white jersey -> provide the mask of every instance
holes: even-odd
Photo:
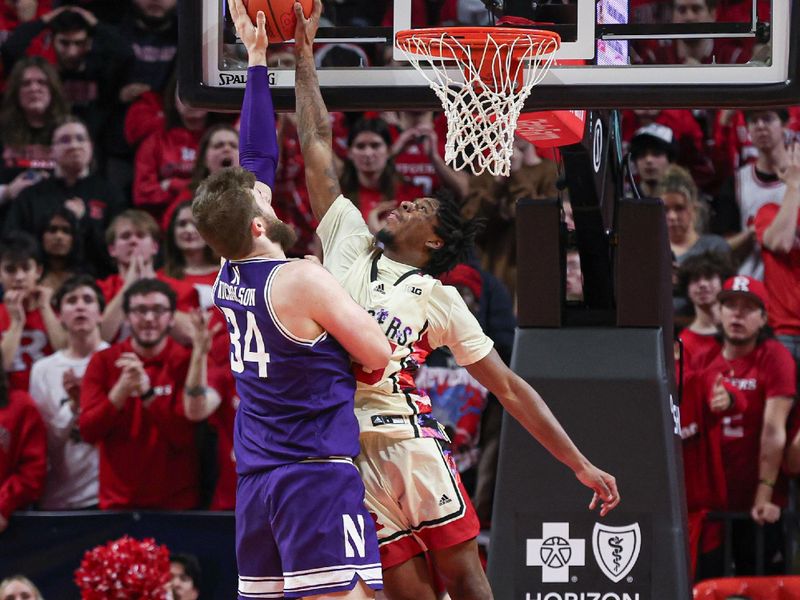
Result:
[[[45,510],[62,510],[86,508],[98,504],[98,456],[96,447],[81,440],[78,433],[77,419],[66,400],[67,396],[63,384],[63,375],[70,368],[78,378],[83,376],[91,356],[82,359],[68,358],[62,350],[38,360],[32,366],[30,377],[30,394],[40,412],[47,429],[48,465],[45,489],[39,502],[39,507]],[[103,341],[98,347],[98,351],[110,346]]]
[[[362,432],[374,431],[402,439],[414,437],[443,436],[431,414],[430,399],[415,387],[414,374],[433,348],[448,346],[459,365],[466,366],[483,359],[494,346],[456,290],[410,266],[388,259],[374,244],[374,237],[369,231],[359,210],[345,197],[339,196],[320,222],[317,232],[323,243],[324,264],[349,294],[377,320],[391,344],[393,352],[386,369],[370,372],[354,364],[357,383],[355,399],[356,412]]]
[[[781,181],[764,181],[758,178],[755,168],[755,164],[749,164],[742,167],[737,171],[735,181],[736,198],[740,211],[741,220],[740,225],[743,232],[753,225],[756,215],[761,207],[769,203],[781,204],[786,190],[785,184]],[[763,281],[764,269],[761,257],[761,250],[756,241],[756,246],[751,254],[746,257],[739,269],[739,275],[747,275]]]

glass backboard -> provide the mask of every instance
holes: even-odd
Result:
[[[532,2],[528,0],[327,0],[323,22],[318,34],[317,60],[322,94],[331,110],[436,108],[438,101],[421,76],[410,65],[393,43],[397,31],[428,26],[491,25],[504,14],[537,21],[536,27],[555,30],[561,35],[562,45],[552,69],[526,102],[526,110],[657,107],[754,107],[800,103],[800,69],[796,50],[800,28],[800,6],[790,0],[716,0],[716,8],[708,9],[707,0],[565,0],[561,2]],[[217,109],[238,109],[246,78],[246,55],[235,35],[224,0],[186,0],[180,3],[180,88],[183,99],[193,105]],[[294,74],[291,42],[270,47],[271,85],[278,110],[294,110]]]

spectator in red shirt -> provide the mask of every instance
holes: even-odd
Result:
[[[173,83],[166,88],[164,94],[164,106],[165,120],[163,129],[152,134],[143,141],[136,152],[133,192],[133,204],[147,210],[159,221],[168,207],[181,195],[190,183],[196,159],[199,143],[207,127],[208,111],[189,107],[183,104],[177,94],[177,86]]]
[[[215,360],[209,363],[209,385],[218,393],[220,401],[218,407],[208,414],[208,424],[216,430],[216,459],[217,475],[210,507],[211,510],[233,510],[235,506],[236,484],[237,486],[236,463],[233,447],[234,423],[236,414],[240,401],[232,374],[226,363],[218,364],[216,368],[211,368]],[[225,349],[229,352],[230,344]],[[212,353],[216,350],[212,347]]]
[[[397,172],[404,178],[421,187],[423,196],[431,196],[438,189],[443,186],[451,189],[459,200],[465,199],[468,192],[469,178],[465,171],[455,171],[444,162],[444,142],[440,138],[435,127],[433,111],[399,111],[398,122],[401,130],[391,147],[391,155]]]
[[[734,41],[724,39],[702,38],[692,39],[660,40],[655,44],[646,44],[642,50],[641,61],[653,64],[685,64],[689,65],[708,64],[739,64],[748,62],[750,58],[749,49]],[[697,23],[716,23],[717,0],[672,0],[672,23],[684,24]]]
[[[770,323],[780,342],[791,352],[800,373],[800,143],[795,143],[787,152],[788,156],[787,165],[777,173],[787,188],[781,204],[768,203],[759,209],[755,220],[756,236],[761,247],[765,271],[764,281],[768,294]]]
[[[384,119],[361,119],[351,128],[348,140],[348,154],[343,166],[341,177],[342,193],[352,200],[360,210],[371,230],[375,232],[381,228],[381,219],[404,200],[412,200],[423,195],[422,186],[416,186],[402,178],[397,171],[390,154],[392,143],[391,132]]]
[[[28,391],[30,370],[33,362],[52,353],[53,349],[65,346],[66,336],[50,304],[53,290],[37,283],[42,271],[38,248],[34,239],[27,234],[20,232],[5,237],[0,244],[0,278],[4,291],[3,302],[0,306],[0,327],[3,370],[8,374],[10,389]]]
[[[208,128],[199,142],[196,161],[192,170],[190,183],[182,191],[165,211],[161,223],[163,230],[167,229],[177,206],[186,201],[191,201],[199,185],[210,175],[214,174],[227,167],[239,166],[238,150],[239,146],[239,133],[233,126],[223,123],[219,123]]]
[[[18,61],[9,75],[0,113],[0,155],[2,159],[0,166],[0,206],[16,199],[21,191],[49,174],[56,167],[51,154],[52,134],[56,124],[68,114],[68,107],[58,75],[50,64],[42,57],[26,57]]]
[[[26,391],[9,389],[5,372],[0,368],[0,534],[7,528],[9,518],[13,512],[38,500],[44,488],[46,471],[47,442],[45,426],[37,409]]]
[[[708,511],[724,511],[727,507],[727,489],[722,453],[722,420],[724,416],[739,413],[744,409],[744,398],[731,386],[724,381],[722,374],[713,371],[691,372],[686,374],[680,414],[685,486],[689,516],[689,534],[692,563],[698,580],[721,576],[724,571],[724,558],[722,550],[723,533],[722,522],[705,520]]]
[[[780,343],[767,337],[767,293],[761,281],[745,276],[736,276],[727,280],[718,296],[721,305],[720,318],[723,340],[722,350],[707,362],[706,369],[713,376],[722,375],[724,385],[740,392],[744,400],[744,411],[724,419],[722,448],[727,486],[729,511],[748,511],[755,523],[764,526],[765,542],[764,548],[765,570],[768,574],[783,573],[784,565],[781,511],[786,505],[786,496],[779,483],[780,468],[786,443],[787,418],[791,409],[795,392],[795,368],[790,354]],[[755,574],[755,529],[752,522],[734,522],[734,555],[737,575]]]
[[[156,273],[154,263],[158,249],[158,241],[161,232],[156,222],[151,215],[141,210],[129,209],[119,214],[112,221],[106,233],[106,240],[109,254],[116,263],[118,272],[98,282],[107,302],[101,325],[101,334],[104,340],[111,342],[118,338],[123,321],[122,293],[139,279],[156,277],[168,283],[177,295],[177,314],[171,335],[183,343],[189,343],[191,336],[191,326],[188,320],[188,312],[198,307],[197,293],[190,284]]]
[[[679,337],[683,345],[684,370],[691,371],[697,368],[698,361],[709,352],[719,351],[721,345],[718,338],[719,328],[719,303],[717,297],[722,288],[722,283],[735,273],[727,256],[712,252],[706,252],[689,258],[679,267],[678,282],[679,293],[688,298],[694,309],[694,317],[690,324],[680,332]]]
[[[184,404],[204,400],[208,391],[205,371],[208,343],[197,343],[191,351],[180,346],[167,335],[175,319],[176,295],[166,283],[153,279],[142,279],[131,285],[123,294],[123,309],[132,337],[95,354],[88,365],[81,388],[79,424],[81,434],[87,442],[97,444],[100,456],[99,481],[99,504],[102,509],[121,509],[144,508],[183,510],[194,508],[198,502],[198,469],[194,425],[185,417]],[[197,340],[209,333],[204,331],[196,334]]]

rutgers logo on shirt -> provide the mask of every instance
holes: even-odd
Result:
[[[44,350],[48,344],[48,339],[45,332],[37,329],[25,329],[22,333],[19,347],[9,370],[9,372],[17,372],[29,370],[34,361],[45,356]]]

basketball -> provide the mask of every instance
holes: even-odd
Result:
[[[294,38],[296,23],[294,8],[295,0],[243,0],[244,5],[251,20],[255,25],[258,11],[263,11],[266,18],[266,30],[270,44],[284,42]],[[311,14],[313,0],[299,0],[303,8],[303,13],[307,17]]]

